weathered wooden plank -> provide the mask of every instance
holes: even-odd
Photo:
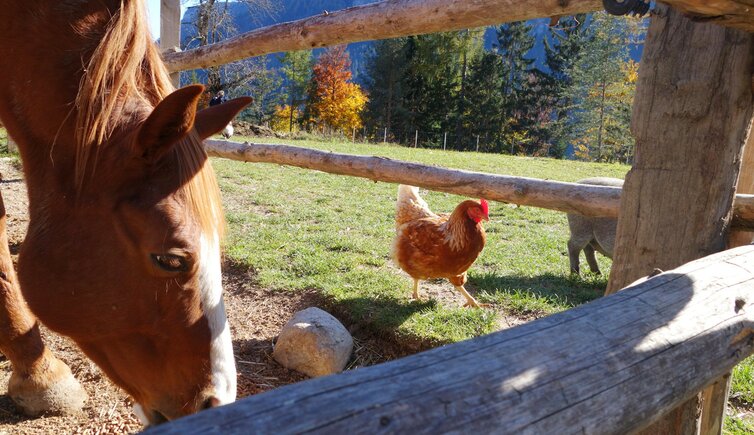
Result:
[[[754,193],[754,135],[750,124],[748,137],[743,152],[740,171],[736,187],[736,193],[750,195]],[[754,232],[741,229],[737,229],[729,234],[728,241],[728,247],[734,247],[743,246],[751,243],[754,238]],[[737,210],[734,208],[732,220],[735,226],[737,217]]]
[[[274,25],[248,32],[217,44],[177,53],[166,54],[164,58],[169,70],[176,71],[216,66],[246,58],[272,53],[316,48],[347,43],[478,27],[528,19],[590,12],[602,9],[602,2],[598,0],[470,0],[463,1],[446,0],[389,0],[331,12],[325,11],[320,15],[291,22]],[[720,0],[712,2],[704,0],[665,0],[669,4],[691,15],[697,20],[705,20],[754,32],[754,7],[749,0]]]
[[[576,14],[600,9],[602,4],[600,0],[437,0],[389,0],[336,11],[324,11],[320,15],[291,22],[279,24],[251,31],[219,43],[179,53],[165,54],[164,59],[169,70],[176,71],[216,66],[242,59],[271,53],[310,49],[359,41],[385,39],[403,36],[464,29],[547,16]]]
[[[161,0],[160,7],[160,49],[163,51],[176,48],[180,49],[180,0]]]
[[[161,0],[160,13],[160,49],[163,53],[167,51],[174,52],[180,51],[180,0]],[[173,71],[170,77],[173,84],[177,88],[180,84],[180,77],[178,71]]]
[[[731,206],[744,146],[752,120],[753,103],[751,78],[754,71],[754,39],[751,34],[707,24],[693,23],[671,8],[662,6],[663,10],[652,19],[640,69],[632,119],[632,130],[636,143],[634,163],[626,178],[617,235],[614,261],[608,291],[614,291],[657,268],[665,270],[723,249],[731,220]],[[740,206],[747,197],[737,196],[735,215],[750,211],[748,206]]]
[[[733,214],[731,222],[731,227],[734,228],[754,230],[754,195],[750,194],[736,194],[733,205]]]
[[[721,435],[732,375],[728,373],[703,392],[703,401],[704,405],[701,422],[700,435]],[[746,143],[744,147],[736,189],[736,194],[754,194],[754,138],[750,124]],[[754,237],[754,232],[741,229],[734,229],[728,233],[727,248],[733,248],[751,244]],[[734,205],[733,226],[736,222],[736,210]]]
[[[731,221],[733,199],[744,147],[752,121],[753,108],[751,76],[754,71],[754,38],[745,32],[691,21],[676,10],[660,4],[651,21],[644,50],[632,115],[632,132],[636,140],[634,165],[627,175],[622,198],[613,263],[607,294],[613,292],[655,268],[669,269],[725,248]],[[646,434],[681,434],[718,433],[722,428],[713,426],[722,422],[725,388],[716,388],[695,396],[648,428]]]
[[[248,162],[272,163],[318,170],[331,173],[366,178],[376,181],[409,184],[433,190],[473,197],[482,197],[492,200],[582,214],[588,216],[617,217],[620,206],[620,188],[601,186],[593,186],[545,180],[455,170],[373,156],[348,155],[292,146],[250,143],[240,143],[218,140],[206,140],[205,144],[209,155]],[[754,228],[754,195],[736,195],[734,225],[741,228]]]
[[[717,0],[713,1],[705,0],[667,0],[664,2],[681,11],[691,18],[697,21],[703,21],[736,28],[750,32],[754,31],[754,3],[750,0]]]
[[[523,205],[529,205],[593,216],[617,216],[621,188],[579,184],[448,169],[374,156],[348,155],[286,145],[244,144],[215,140],[206,140],[205,145],[209,155],[243,161],[273,163],[318,170],[330,173],[362,177],[373,180],[414,185],[438,191]]]
[[[683,266],[615,294],[576,308],[511,329],[414,355],[392,362],[284,387],[148,430],[147,434],[224,433],[436,433],[593,434],[628,433],[639,429],[731,369],[754,350],[754,246],[733,249]]]

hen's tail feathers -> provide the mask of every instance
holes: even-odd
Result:
[[[437,217],[437,215],[430,210],[428,205],[419,195],[419,191],[418,187],[406,185],[399,185],[398,190],[398,195],[396,207],[396,226],[415,220],[428,217]]]

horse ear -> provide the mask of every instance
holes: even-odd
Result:
[[[150,162],[154,162],[158,160],[180,140],[184,138],[194,126],[197,103],[204,89],[203,85],[190,85],[174,91],[158,104],[139,129],[134,145],[134,151],[136,155]]]
[[[195,125],[197,132],[203,140],[223,130],[234,117],[249,104],[254,100],[250,97],[240,97],[208,108],[200,111],[196,115]]]

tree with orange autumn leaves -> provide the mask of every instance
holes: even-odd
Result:
[[[351,81],[352,75],[350,70],[351,62],[344,45],[327,49],[319,58],[313,68],[312,75],[308,91],[308,99],[304,112],[304,119],[309,129],[322,131],[330,133],[337,132],[345,134],[350,134],[352,130],[361,128],[362,124],[361,114],[368,100],[366,95],[359,86]]]

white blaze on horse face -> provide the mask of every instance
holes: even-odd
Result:
[[[142,405],[138,403],[137,403],[133,405],[133,411],[140,423],[145,426],[149,426],[151,422],[149,420],[146,414]]]
[[[210,356],[214,394],[221,405],[233,402],[236,398],[236,369],[229,326],[226,316],[222,293],[221,261],[219,239],[216,235],[212,240],[203,234],[200,240],[201,251],[199,262],[199,275],[202,306],[203,311],[208,321],[211,333],[211,339]]]

